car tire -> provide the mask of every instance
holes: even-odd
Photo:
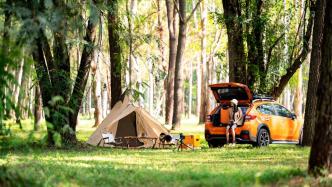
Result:
[[[298,144],[299,146],[303,146],[303,130],[301,130],[299,138],[298,142],[299,140]]]
[[[265,147],[269,145],[270,143],[270,135],[267,129],[263,128],[259,130],[257,138],[257,142],[256,142],[255,146],[260,147]]]

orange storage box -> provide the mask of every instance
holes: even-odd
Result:
[[[183,143],[191,147],[195,147],[194,148],[200,147],[200,136],[198,135],[184,135],[184,138]]]

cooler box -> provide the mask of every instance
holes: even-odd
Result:
[[[200,136],[198,135],[185,135],[184,138],[183,143],[191,147],[198,148],[196,147],[200,147]]]

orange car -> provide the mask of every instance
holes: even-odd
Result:
[[[207,117],[207,120],[205,124],[205,137],[210,147],[222,147],[226,142],[226,128],[227,124],[221,122],[221,110],[230,106],[230,100],[234,99],[238,99],[238,106],[242,109],[243,115],[243,123],[235,129],[237,143],[247,143],[256,146],[267,146],[271,143],[300,143],[302,136],[302,126],[295,114],[291,112],[283,106],[277,103],[270,97],[263,97],[253,96],[247,86],[239,83],[223,83],[219,84],[209,85],[218,103],[218,104]]]

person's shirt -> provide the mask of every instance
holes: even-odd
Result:
[[[238,109],[236,113],[235,111],[234,118],[233,120],[233,116],[234,109],[235,108],[231,107],[228,109],[230,110],[229,113],[230,114],[229,118],[231,122],[233,121],[233,123],[237,125],[241,125],[242,120],[243,116],[243,115],[242,111],[240,107],[237,107]]]

